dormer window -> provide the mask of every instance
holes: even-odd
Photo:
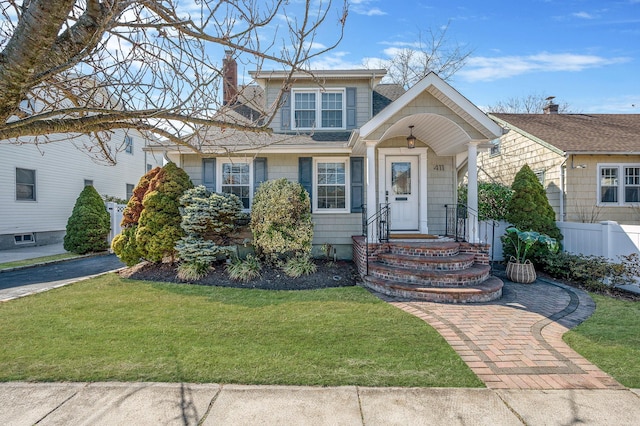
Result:
[[[292,129],[345,129],[345,89],[332,90],[310,89],[292,90],[293,98],[293,106]]]

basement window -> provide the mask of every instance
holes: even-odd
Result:
[[[29,233],[27,234],[22,234],[14,235],[14,240],[15,244],[19,245],[26,244],[31,244],[35,243],[35,238],[33,233]]]

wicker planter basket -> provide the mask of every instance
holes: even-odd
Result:
[[[527,284],[532,283],[536,280],[536,273],[533,265],[528,259],[523,263],[518,263],[514,257],[511,258],[506,267],[506,275],[508,279],[514,282],[519,283],[523,283]]]

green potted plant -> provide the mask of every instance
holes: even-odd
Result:
[[[514,227],[511,227],[506,230],[506,234],[503,240],[511,242],[515,251],[515,256],[511,256],[506,268],[506,274],[508,279],[514,282],[523,283],[530,283],[534,282],[536,278],[536,274],[534,266],[527,257],[527,253],[532,246],[536,243],[540,243],[546,245],[547,249],[552,252],[557,252],[558,246],[557,240],[546,235],[533,231],[521,231]]]

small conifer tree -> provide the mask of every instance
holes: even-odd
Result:
[[[85,254],[91,252],[103,251],[108,248],[108,244],[107,240],[110,229],[110,217],[102,198],[93,186],[86,186],[82,191],[77,199],[71,215],[68,220],[63,245],[65,250],[79,254]]]
[[[136,233],[136,243],[143,258],[153,262],[160,262],[165,257],[169,256],[173,258],[175,254],[175,244],[184,234],[180,226],[181,218],[179,210],[179,200],[184,191],[194,186],[185,171],[178,167],[173,163],[168,163],[161,170],[149,183],[149,190],[143,198],[143,208],[140,216]]]
[[[143,209],[142,201],[149,190],[151,182],[162,170],[159,166],[143,175],[134,189],[132,196],[129,200],[123,212],[123,218],[121,222],[122,232],[115,236],[111,244],[112,249],[122,262],[128,266],[132,266],[138,263],[141,259],[142,255],[137,245],[136,236],[140,215]]]
[[[506,220],[521,231],[533,231],[553,237],[559,244],[563,237],[555,221],[555,213],[549,202],[544,188],[530,167],[526,163],[516,175],[512,185],[513,195],[507,206]],[[547,251],[543,245],[537,244],[529,251],[531,258],[538,259]],[[503,246],[505,255],[511,255],[513,251],[513,245],[507,241]]]
[[[239,198],[233,194],[223,194],[211,193],[203,186],[198,186],[186,191],[180,199],[181,206],[180,210],[182,217],[181,226],[185,234],[175,245],[182,262],[178,270],[179,277],[183,279],[187,277],[196,279],[206,274],[211,264],[222,254],[226,253],[226,247],[228,236],[235,228],[235,224],[241,214],[243,206]]]

